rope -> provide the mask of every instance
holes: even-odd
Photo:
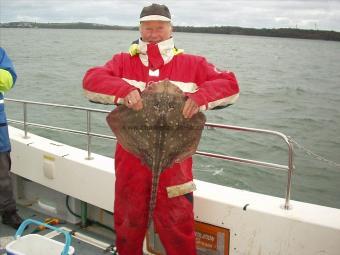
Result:
[[[297,146],[297,148],[303,151],[308,155],[318,160],[326,163],[330,165],[335,167],[340,168],[340,164],[336,162],[335,162],[317,154],[310,150],[306,148],[302,145],[297,142],[297,141],[292,138],[288,136],[289,141]]]

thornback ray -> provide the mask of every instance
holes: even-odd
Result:
[[[141,94],[143,105],[142,110],[136,111],[129,108],[124,105],[120,105],[107,116],[107,122],[122,147],[139,158],[143,164],[147,165],[152,172],[152,183],[148,217],[148,227],[150,224],[153,216],[153,212],[156,204],[158,184],[161,173],[167,168],[178,162],[182,161],[195,153],[199,143],[206,119],[203,113],[199,112],[189,119],[185,119],[182,113],[186,98],[184,94],[178,87],[167,80],[150,84]]]

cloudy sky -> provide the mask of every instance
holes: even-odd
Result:
[[[0,0],[0,22],[23,21],[48,22],[87,22],[114,25],[137,25],[139,14],[143,6],[149,5],[153,2],[166,4],[170,8],[173,18],[174,25],[207,26],[222,25],[261,28],[274,28],[285,27],[307,29],[335,30],[340,32],[340,0],[222,0],[199,0],[195,1],[185,0],[152,1],[122,0]]]

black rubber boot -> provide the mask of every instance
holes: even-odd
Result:
[[[2,223],[6,225],[10,226],[16,229],[18,228],[23,221],[23,219],[18,215],[16,210],[13,210],[9,211],[4,211],[2,215]]]

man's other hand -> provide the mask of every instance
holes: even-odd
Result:
[[[127,106],[127,107],[137,111],[141,110],[143,107],[143,105],[141,97],[138,91],[139,90],[132,90],[124,99],[124,105]]]
[[[195,101],[190,98],[188,98],[185,103],[183,110],[183,114],[184,118],[191,118],[194,114],[198,113],[199,109],[199,108]]]

